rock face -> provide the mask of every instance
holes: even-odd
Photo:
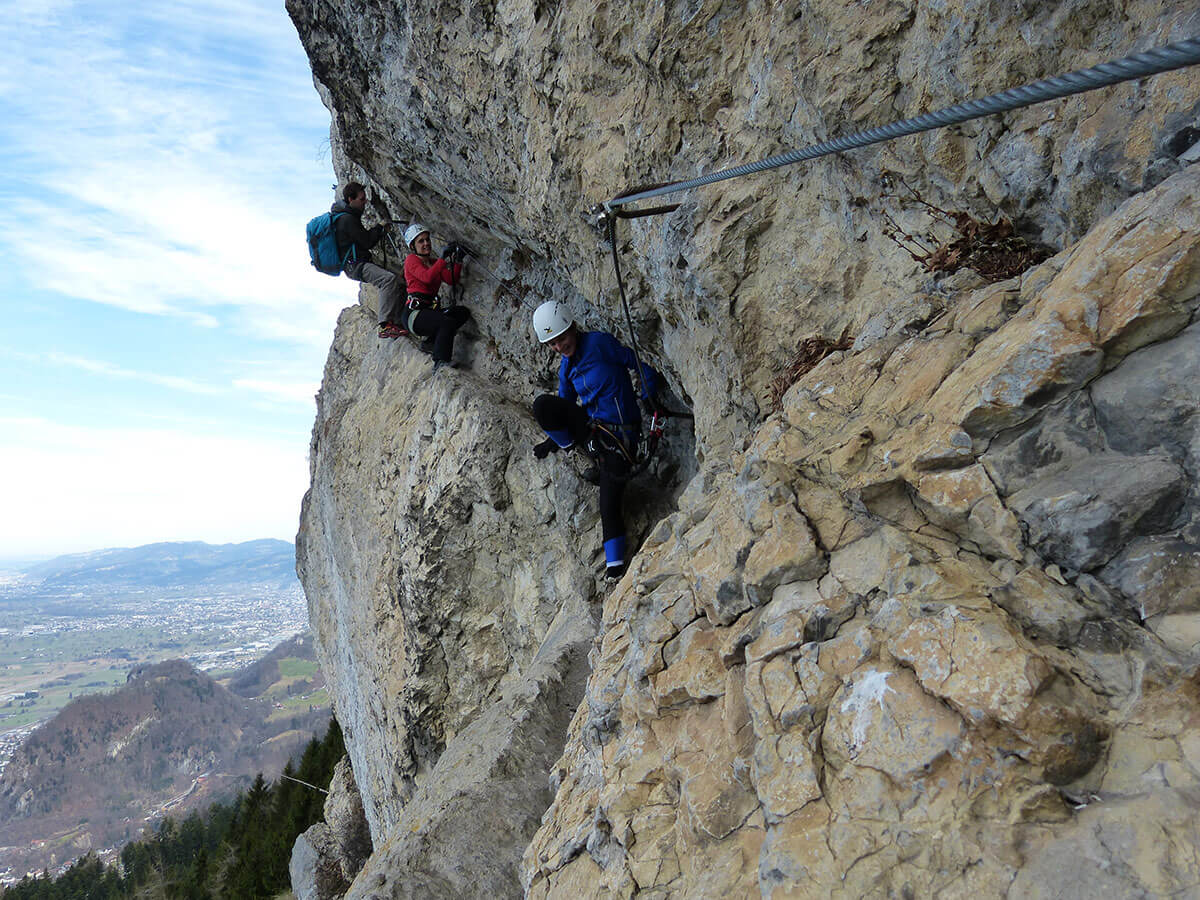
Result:
[[[372,841],[361,798],[348,759],[343,757],[335,769],[324,808],[324,818],[336,841],[335,857],[343,877],[348,881],[356,876],[373,850]]]
[[[626,577],[610,591],[597,583],[599,533],[594,494],[568,459],[532,460],[531,397],[552,385],[553,358],[530,338],[523,300],[566,299],[583,324],[624,334],[613,303],[590,304],[607,278],[605,251],[579,212],[632,183],[722,167],[1195,33],[1200,15],[1150,3],[1074,3],[1026,11],[1001,4],[565,4],[391,5],[369,16],[332,3],[288,0],[332,117],[338,174],[369,182],[396,219],[417,217],[476,249],[473,332],[460,351],[471,371],[438,371],[411,344],[375,338],[372,289],[340,319],[320,393],[297,553],[317,643],[375,846],[347,897],[1070,896],[1072,891],[1158,896],[1192,890],[1200,764],[1195,675],[1200,656],[1200,391],[1200,168],[1184,162],[1200,131],[1200,85],[1193,70],[685,195],[677,212],[620,226],[639,344],[670,384],[671,402],[695,409],[694,435],[677,422],[655,475],[634,482],[627,516],[640,548]],[[968,273],[931,281],[885,235],[889,225],[923,235],[929,224],[909,194],[990,220],[1003,213],[1061,252],[1015,279],[990,285]],[[804,336],[853,337],[781,393],[771,391]]]
[[[862,352],[831,355],[794,385],[730,473],[696,483],[643,547],[632,572],[608,598],[584,708],[558,765],[559,793],[523,860],[528,896],[927,896],[936,894],[1096,896],[1088,868],[1112,869],[1110,895],[1162,895],[1190,884],[1191,868],[1165,862],[1159,828],[1193,854],[1197,773],[1185,750],[1197,711],[1191,678],[1197,664],[1195,573],[1197,391],[1181,406],[1165,372],[1183,342],[1191,365],[1200,353],[1194,317],[1200,298],[1200,172],[1194,170],[1127,204],[1077,247],[1011,283],[953,295],[939,320],[915,336],[894,336]],[[1152,273],[1172,287],[1139,295],[1140,317],[1173,318],[1178,333],[1164,341],[1133,337],[1139,320],[1119,313],[1120,293],[1095,282],[1113,277],[1105,266],[1077,275],[1083,259],[1104,259],[1149,219],[1172,223],[1190,249]],[[1126,414],[1161,424],[1137,441],[1095,402],[1134,380],[1147,405]],[[979,319],[1004,291],[1020,298],[1015,314]],[[751,578],[752,562],[762,547],[779,579]],[[1083,375],[1071,360],[1092,358]]]
[[[294,846],[290,863],[290,880],[298,900],[328,900],[344,896],[350,883],[362,868],[372,851],[372,842],[361,799],[348,758],[343,758],[336,766],[324,807],[324,821],[314,824],[299,838]]]
[[[831,2],[605,2],[399,3],[363,10],[325,0],[288,0],[288,6],[331,107],[339,169],[378,185],[397,220],[416,219],[470,243],[496,272],[526,291],[571,301],[589,325],[617,326],[609,260],[580,213],[632,185],[722,168],[1196,34],[1200,20],[1187,5],[1091,0],[1042,7],[970,0],[923,4],[876,2],[868,8]],[[920,286],[909,256],[887,237],[885,214],[917,236],[931,225],[924,208],[906,201],[910,189],[938,207],[965,209],[990,220],[1003,212],[1055,247],[1067,246],[1130,195],[1158,182],[1184,165],[1179,157],[1197,141],[1195,73],[1184,71],[982,121],[684,195],[677,213],[628,225],[626,266],[641,335],[693,403],[702,454],[725,459],[763,414],[770,381],[794,353],[797,336],[859,332],[864,322]],[[501,362],[530,355],[524,316],[505,298],[497,306],[476,301]],[[517,388],[515,365],[487,374]]]

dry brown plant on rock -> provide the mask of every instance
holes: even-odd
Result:
[[[954,237],[939,240],[931,231],[920,238],[903,229],[884,209],[883,214],[889,225],[883,232],[928,272],[935,274],[952,274],[962,268],[970,268],[991,282],[1001,281],[1018,275],[1048,258],[1053,252],[1050,248],[1034,243],[1015,233],[1013,222],[1001,216],[995,223],[982,222],[967,212],[947,210],[928,202],[901,180],[911,196],[893,199],[919,203],[935,222],[954,228]]]
[[[778,409],[785,393],[798,379],[811,370],[832,352],[850,349],[853,342],[846,331],[837,340],[831,340],[817,334],[801,340],[795,356],[781,374],[771,381],[769,388],[769,397],[772,410]]]

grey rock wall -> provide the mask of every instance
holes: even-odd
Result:
[[[440,235],[462,237],[523,294],[570,300],[585,321],[615,329],[620,321],[609,262],[598,236],[583,221],[583,210],[633,185],[710,171],[1189,36],[1200,30],[1200,13],[1175,3],[1086,0],[1048,5],[993,2],[875,3],[589,2],[390,3],[362,10],[314,0],[290,0],[288,7],[331,108],[339,171],[378,184],[397,220],[422,219]],[[921,281],[907,255],[885,236],[886,215],[918,236],[931,224],[921,207],[905,200],[910,189],[939,207],[966,210],[990,221],[1001,213],[1060,250],[1127,198],[1180,169],[1200,100],[1193,76],[1179,73],[895,142],[686,195],[677,214],[635,223],[622,232],[639,332],[651,355],[695,406],[701,455],[724,456],[744,440],[763,409],[769,383],[807,333],[857,333],[869,317],[916,290]],[[517,392],[545,363],[528,345],[524,310],[481,280],[475,299],[498,356],[485,371]]]
[[[661,464],[631,488],[628,517],[641,549],[630,574],[611,592],[599,585],[596,499],[569,458],[535,463],[529,401],[553,383],[554,358],[528,332],[529,307],[544,298],[566,299],[583,325],[623,333],[606,248],[581,213],[629,185],[719,168],[1177,39],[1200,30],[1197,11],[1160,2],[853,4],[493,2],[374,5],[288,0],[331,118],[336,172],[366,182],[396,220],[419,219],[476,250],[467,302],[477,317],[459,351],[471,371],[438,371],[411,344],[375,338],[372,289],[339,320],[319,399],[297,555],[316,637],[375,847],[348,896],[825,896],[1055,893],[1101,872],[1112,890],[1149,894],[1188,890],[1196,763],[1191,683],[1198,657],[1196,306],[1200,288],[1196,166],[1185,165],[1200,124],[1200,81],[1183,72],[684,195],[678,212],[621,226],[637,338],[695,424],[675,423]],[[1061,253],[1015,280],[990,286],[968,273],[933,281],[885,233],[937,229],[914,196],[991,221],[1002,214]],[[855,337],[773,403],[771,385],[812,334]],[[1169,853],[1154,838],[1154,810],[1168,823]]]
[[[1194,167],[1124,205],[1070,250],[1010,283],[954,293],[939,317],[915,333],[888,334],[864,350],[833,353],[793,385],[730,474],[697,479],[643,547],[633,570],[605,601],[602,632],[581,714],[556,770],[562,777],[554,802],[522,861],[527,897],[1167,896],[1192,891],[1196,845],[1195,676],[1198,664],[1193,433],[1200,392],[1172,389],[1171,362],[1184,378],[1200,352],[1194,324],[1200,303],[1200,169]],[[1129,428],[1098,412],[1119,385],[1143,398],[1144,407],[1122,406]],[[1168,322],[1167,334],[1146,330],[1146,322]],[[1164,231],[1176,251],[1159,254]]]

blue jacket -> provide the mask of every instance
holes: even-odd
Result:
[[[591,418],[602,422],[634,428],[640,427],[641,414],[629,373],[629,369],[636,369],[637,363],[631,350],[622,345],[610,334],[603,332],[579,332],[576,351],[571,357],[562,359],[559,372],[559,396],[579,403]],[[650,366],[642,363],[643,383],[647,398],[655,394],[659,376]]]

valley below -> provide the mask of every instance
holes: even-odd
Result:
[[[201,593],[187,586],[114,590],[103,587],[48,589],[13,578],[0,584],[0,772],[11,753],[13,739],[51,717],[71,699],[123,684],[131,667],[179,657],[219,678],[265,655],[273,646],[308,627],[303,595],[298,584],[285,586],[246,584]]]
[[[134,559],[114,562],[105,551],[92,560],[0,574],[0,884],[13,883],[29,872],[53,870],[90,851],[111,862],[124,845],[169,816],[180,819],[247,786],[258,771],[272,778],[329,721],[329,697],[313,651],[303,594],[294,574],[292,545],[274,540],[254,554],[253,563],[216,565],[227,549],[192,545],[158,545],[121,552]]]

